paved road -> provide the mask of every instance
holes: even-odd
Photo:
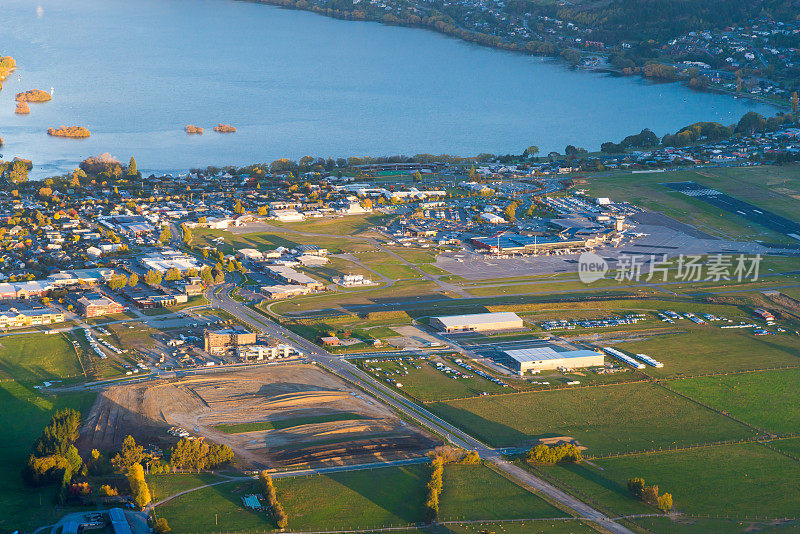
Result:
[[[345,359],[333,355],[314,344],[232,299],[229,294],[236,286],[231,282],[222,287],[207,291],[207,299],[215,306],[223,309],[238,319],[256,329],[268,334],[281,342],[292,344],[304,351],[309,358],[321,367],[353,383],[374,397],[395,409],[418,424],[435,432],[456,446],[475,451],[485,460],[491,462],[510,477],[518,480],[524,485],[535,489],[574,511],[581,517],[595,522],[610,532],[617,534],[633,534],[630,530],[579,500],[569,495],[547,482],[504,460],[501,451],[492,448],[408,399],[370,376]]]

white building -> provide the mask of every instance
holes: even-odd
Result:
[[[562,369],[569,369],[604,366],[604,354],[590,350],[558,350],[553,346],[540,347],[509,350],[504,352],[508,357],[509,367],[521,374],[528,371],[536,371]]]
[[[507,222],[504,218],[498,215],[491,213],[486,212],[479,215],[482,219],[491,224],[503,224]]]
[[[495,312],[489,313],[460,315],[431,318],[431,324],[446,332],[460,332],[473,331],[477,332],[492,331],[510,330],[523,328],[523,320],[513,312]]]
[[[305,220],[305,216],[301,213],[294,209],[288,208],[290,209],[271,210],[270,215],[272,218],[281,222],[299,222]]]

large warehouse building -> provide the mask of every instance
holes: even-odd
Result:
[[[492,313],[473,314],[439,317],[433,317],[430,324],[446,332],[465,332],[472,331],[477,332],[507,330],[524,328],[522,319],[512,312],[496,312]]]
[[[504,351],[508,358],[509,367],[521,374],[528,371],[554,370],[560,368],[569,368],[569,369],[600,366],[604,365],[604,354],[590,350],[555,350],[560,347],[542,347],[519,349]]]

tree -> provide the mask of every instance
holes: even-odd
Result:
[[[516,203],[512,202],[504,210],[504,216],[506,220],[510,221],[514,221],[516,218],[516,207],[517,207]]]
[[[673,507],[673,501],[671,493],[665,493],[658,497],[657,502],[657,507],[664,512],[670,511]]]
[[[174,267],[167,270],[165,277],[164,277],[166,281],[176,281],[182,279],[181,271]]]
[[[242,214],[244,213],[244,209],[240,200],[237,199],[236,204],[235,202],[234,212],[237,214]]]
[[[200,272],[200,276],[203,280],[204,284],[209,285],[212,283],[214,278],[212,272],[211,268],[205,265]]]
[[[132,273],[129,278],[128,281],[129,286],[133,288],[134,287],[136,287],[139,281],[139,277],[136,273]]]
[[[476,173],[474,163],[470,168],[468,173],[470,181],[474,181],[475,179],[475,175]]]
[[[127,477],[135,504],[141,509],[144,509],[152,500],[149,488],[146,482],[143,469],[141,463],[134,463],[127,471]]]
[[[629,479],[627,485],[628,489],[635,497],[640,498],[642,497],[645,485],[644,479],[640,478],[632,478],[634,479]]]
[[[530,159],[536,156],[539,152],[539,147],[534,145],[531,145],[525,149],[523,153],[523,157],[527,159]]]
[[[166,518],[162,517],[157,519],[154,528],[156,534],[165,534],[171,532],[171,528],[169,526]]]
[[[153,287],[160,285],[162,280],[162,274],[150,268],[145,275],[145,283],[150,286]]]
[[[133,156],[132,158],[131,156],[127,172],[127,176],[135,178],[139,176],[137,165],[135,160]]]
[[[766,127],[766,121],[762,115],[752,111],[745,114],[739,121],[736,126],[735,131],[738,133],[752,134],[758,131],[763,131]]]
[[[797,114],[800,109],[800,99],[798,95],[797,91],[794,91],[791,96],[790,100],[791,106],[793,113]]]
[[[443,485],[442,479],[444,462],[441,456],[435,456],[431,462],[431,477],[426,487],[427,493],[425,502],[426,514],[426,518],[429,522],[438,519],[439,509],[439,500]]]
[[[172,235],[168,225],[163,225],[161,229],[161,232],[159,238],[159,242],[163,244],[171,240],[172,239]]]
[[[183,241],[186,245],[190,245],[192,241],[193,237],[192,238],[191,228],[186,225],[187,224],[182,224],[181,226],[182,234],[183,238],[182,236]]]
[[[119,453],[112,458],[111,462],[115,469],[120,472],[126,472],[132,466],[141,462],[144,457],[143,447],[136,444],[135,439],[129,435],[124,439],[122,448]]]
[[[125,287],[128,283],[128,278],[123,274],[122,274],[112,276],[109,282],[109,286],[112,290],[117,291]]]

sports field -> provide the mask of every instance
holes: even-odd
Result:
[[[32,334],[11,335],[0,337],[0,378],[9,378],[23,382],[35,382],[72,377],[83,376],[79,360],[76,351],[71,343],[61,334],[32,333]]]
[[[570,436],[589,448],[586,454],[595,455],[674,447],[683,445],[749,437],[754,434],[746,427],[651,383],[624,384],[504,395],[436,403],[430,406],[436,412],[481,440],[494,446],[513,446],[530,444],[534,439],[553,436]]]

